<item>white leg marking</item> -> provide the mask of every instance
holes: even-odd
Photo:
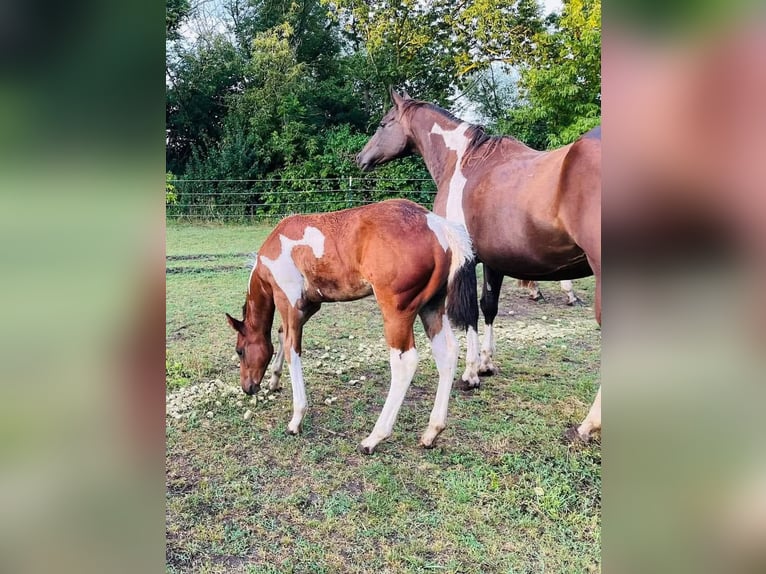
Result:
[[[455,167],[449,183],[449,193],[447,201],[446,216],[447,219],[461,224],[465,227],[466,224],[463,209],[463,195],[464,189],[467,179],[463,174],[460,166],[468,144],[468,139],[464,134],[471,125],[465,122],[461,122],[454,130],[444,130],[440,125],[436,123],[432,126],[431,133],[441,135],[447,148],[456,152],[457,157]]]
[[[298,434],[300,431],[302,420],[307,410],[307,400],[304,383],[300,355],[293,349],[291,349],[289,366],[293,396],[293,416],[288,425],[288,431],[293,434]]]
[[[439,381],[433,409],[430,416],[428,427],[421,438],[421,445],[431,447],[437,437],[445,427],[448,410],[448,404],[453,381],[457,367],[458,353],[458,344],[445,314],[442,318],[442,329],[431,341],[432,352],[439,375]]]
[[[390,436],[397,416],[402,404],[407,390],[414,375],[417,366],[418,356],[415,347],[403,352],[397,349],[390,349],[391,385],[383,408],[371,434],[361,442],[361,447],[369,453],[383,440]]]
[[[579,300],[575,294],[573,290],[573,284],[571,280],[562,280],[560,283],[561,289],[566,295],[568,300],[568,304],[572,305]]]
[[[601,388],[600,386],[595,399],[586,417],[578,428],[577,431],[582,440],[587,441],[593,431],[601,429]]]
[[[480,362],[478,334],[472,327],[469,327],[466,333],[467,350],[466,353],[466,369],[461,379],[466,383],[468,387],[478,387],[480,383],[478,372]]]
[[[272,373],[269,384],[269,389],[273,391],[281,388],[280,380],[282,374],[285,355],[284,350],[284,336],[282,332],[278,332],[278,347],[272,370]]]
[[[290,239],[283,235],[280,235],[281,250],[279,256],[274,260],[261,256],[264,265],[269,268],[279,288],[284,292],[293,307],[302,294],[304,286],[304,278],[294,262],[291,255],[294,247],[304,245],[311,247],[314,256],[318,259],[323,257],[325,237],[316,227],[306,226],[302,239],[294,240]]]
[[[485,326],[484,337],[481,352],[479,372],[496,374],[499,371],[493,362],[493,357],[495,350],[495,342],[492,323]]]

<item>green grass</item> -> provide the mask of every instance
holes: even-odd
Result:
[[[529,302],[511,279],[505,280],[496,327],[500,375],[484,379],[481,389],[468,393],[453,389],[448,426],[432,451],[416,446],[432,407],[437,376],[421,326],[415,327],[421,362],[391,437],[369,458],[357,453],[356,444],[371,431],[388,389],[388,351],[382,336],[382,322],[374,300],[325,305],[306,327],[303,362],[310,407],[300,438],[284,434],[292,410],[287,367],[283,379],[285,390],[255,404],[238,390],[239,376],[233,349],[234,337],[222,316],[227,311],[239,317],[249,272],[244,254],[256,250],[272,226],[168,226],[167,325],[168,398],[219,378],[232,395],[200,395],[183,418],[167,418],[167,572],[425,572],[576,573],[600,571],[600,446],[572,447],[561,442],[561,432],[584,416],[598,384],[600,337],[590,308],[567,308],[555,282],[543,284],[547,302]],[[575,281],[576,292],[588,303],[593,300],[593,279]],[[217,256],[205,259],[182,258],[201,254]],[[255,414],[249,421],[242,419],[247,408]]]

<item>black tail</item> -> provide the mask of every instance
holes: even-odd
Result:
[[[479,311],[477,290],[476,269],[476,262],[473,258],[458,269],[454,275],[448,287],[447,302],[447,315],[453,327],[466,330],[469,326],[477,329]]]

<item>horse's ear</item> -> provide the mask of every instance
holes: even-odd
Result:
[[[407,89],[403,90],[402,95],[403,99],[406,100],[412,99],[410,95],[409,95],[406,90]]]
[[[227,313],[226,314],[226,318],[229,325],[236,331],[241,334],[244,334],[244,322],[234,318]]]
[[[393,87],[390,87],[390,93],[392,101],[396,107],[400,107],[404,100],[405,99],[396,92]]]

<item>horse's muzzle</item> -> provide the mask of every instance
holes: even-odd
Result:
[[[249,383],[243,383],[242,386],[243,392],[248,395],[252,395],[256,393],[260,390],[260,382],[255,382],[251,380]]]
[[[361,151],[356,157],[356,164],[363,172],[367,172],[372,170],[374,166],[373,162],[365,161],[362,156]]]

